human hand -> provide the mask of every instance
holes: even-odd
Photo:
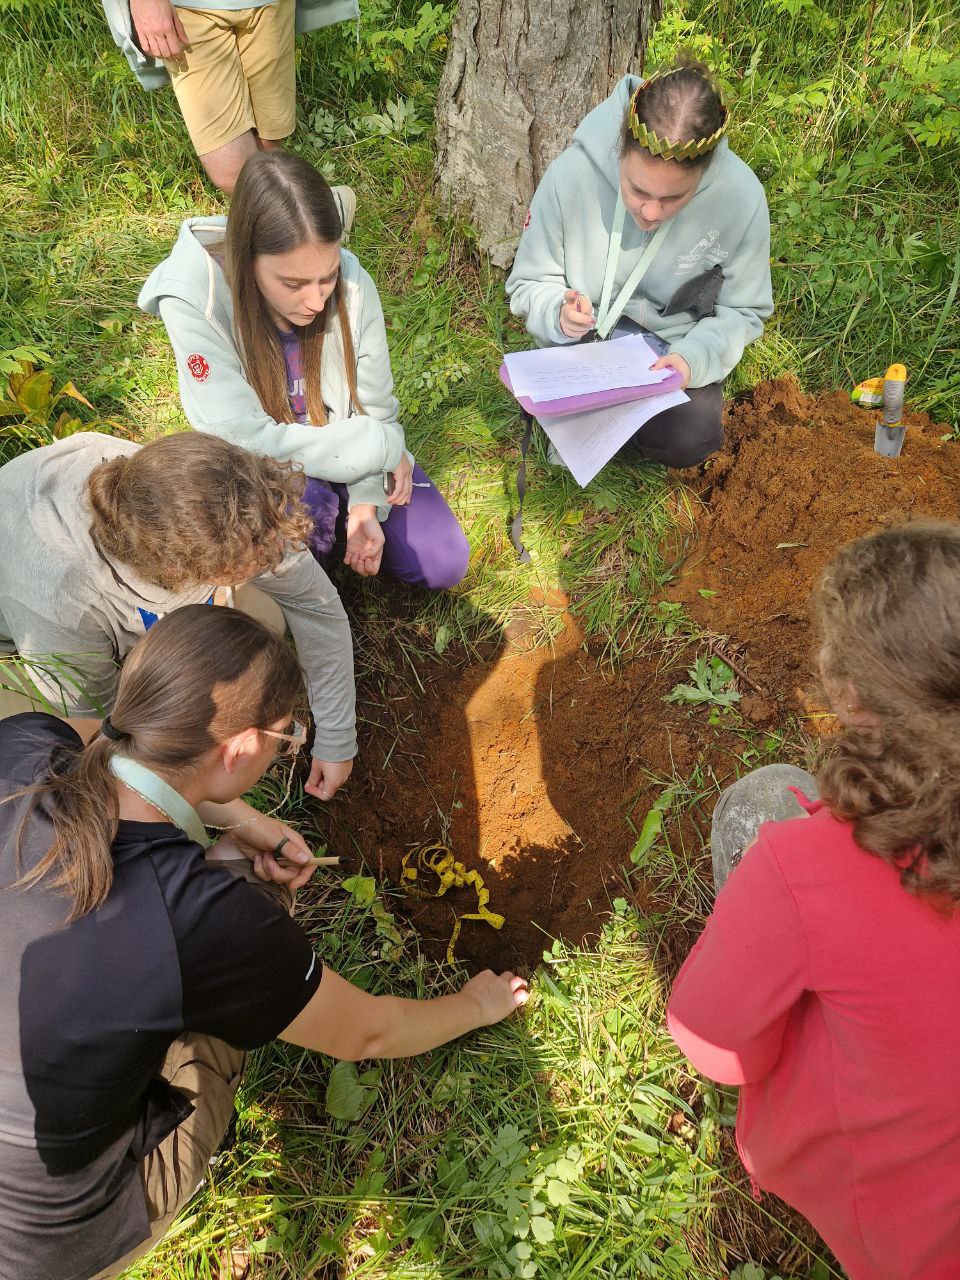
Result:
[[[150,56],[174,60],[180,57],[188,43],[188,39],[171,0],[130,0],[130,12],[137,40],[142,51]]]
[[[679,372],[682,378],[681,389],[686,389],[691,376],[691,370],[686,360],[678,354],[669,352],[656,360],[650,367],[652,371],[665,368],[671,368]]]
[[[348,514],[346,550],[344,562],[362,576],[374,576],[379,571],[384,545],[384,535],[374,505],[362,504],[352,508]]]
[[[306,792],[322,800],[329,800],[349,778],[353,765],[353,761],[331,762],[313,758],[309,777],[305,787]]]
[[[526,980],[507,971],[498,975],[486,969],[468,981],[460,991],[477,1002],[480,1012],[479,1026],[491,1025],[505,1018],[516,1009],[527,1002],[529,993]]]
[[[574,290],[569,289],[564,292],[564,300],[560,310],[559,322],[561,330],[567,337],[579,339],[595,327],[596,322],[590,299]]]
[[[388,504],[396,506],[409,504],[412,494],[412,486],[413,464],[408,454],[404,452],[399,463],[393,472],[394,482],[393,488],[387,498]]]
[[[306,883],[315,869],[313,857],[303,838],[292,828],[264,814],[255,817],[224,833],[216,842],[208,856],[212,860],[221,860],[243,856],[252,862],[255,875],[263,881],[285,884],[295,891]]]

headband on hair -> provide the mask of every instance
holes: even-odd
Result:
[[[100,730],[103,735],[114,741],[120,741],[127,735],[119,731],[111,722],[108,715],[101,722]]]
[[[685,67],[660,69],[641,83],[631,99],[628,116],[629,129],[635,141],[652,154],[664,159],[681,160],[697,158],[714,150],[726,132],[729,124],[729,114],[721,100],[722,124],[713,134],[706,138],[677,143],[659,137],[640,122],[637,107],[640,96],[653,82],[689,69]],[[712,82],[708,81],[715,90],[719,94]]]

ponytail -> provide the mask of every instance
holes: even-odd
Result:
[[[284,640],[247,615],[230,609],[195,604],[176,610],[156,623],[126,659],[109,723],[113,736],[102,733],[83,749],[59,748],[52,755],[47,775],[38,785],[12,795],[33,797],[16,834],[20,866],[26,826],[40,809],[53,825],[53,841],[44,856],[17,880],[16,887],[28,888],[44,880],[71,900],[67,922],[77,919],[104,903],[113,882],[112,848],[119,822],[115,780],[110,772],[110,760],[117,752],[172,780],[196,764],[205,753],[246,728],[265,729],[290,712],[302,688],[302,674],[294,653]]]

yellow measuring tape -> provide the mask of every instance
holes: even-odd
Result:
[[[474,887],[477,893],[477,911],[460,914],[456,919],[446,953],[447,964],[454,964],[454,948],[460,933],[462,922],[466,920],[484,920],[497,930],[501,929],[505,921],[504,916],[487,910],[490,896],[479,873],[474,870],[468,871],[463,863],[459,862],[448,848],[437,842],[427,842],[412,846],[403,857],[401,866],[404,888],[417,896],[441,898],[450,888],[460,888],[468,885]],[[430,873],[437,877],[438,887],[434,890],[425,889],[418,883],[421,873]]]

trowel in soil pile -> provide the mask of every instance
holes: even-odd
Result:
[[[883,408],[882,419],[876,424],[874,446],[875,452],[883,456],[893,458],[899,457],[903,445],[906,427],[903,421],[904,390],[907,373],[905,366],[901,364],[894,364],[889,367],[883,381],[882,400]]]

